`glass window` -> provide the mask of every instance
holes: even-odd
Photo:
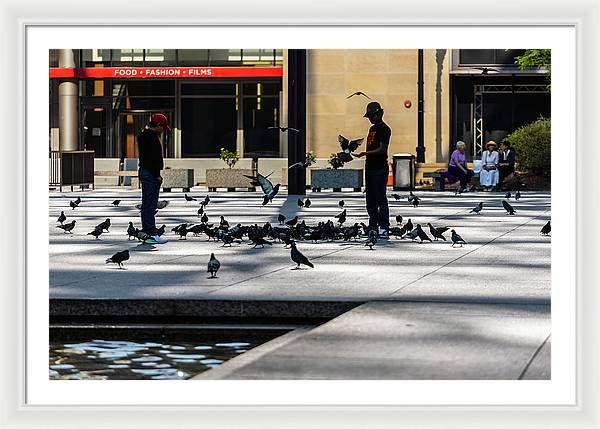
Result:
[[[211,49],[209,52],[209,65],[214,66],[237,66],[242,64],[241,59],[241,49]]]
[[[96,64],[101,63],[105,64],[109,64],[110,61],[111,51],[110,49],[82,49],[81,51],[82,67],[92,67]]]
[[[50,49],[49,52],[49,67],[58,67],[58,50],[54,49]]]
[[[461,49],[459,53],[459,63],[465,65],[510,65],[515,66],[514,62],[514,58],[522,54],[526,50],[486,49]]]
[[[179,49],[178,52],[179,65],[184,66],[207,66],[209,63],[209,49]]]
[[[113,108],[117,110],[169,110],[174,109],[175,105],[175,98],[164,98],[142,97],[124,97],[116,98],[113,98]]]
[[[144,56],[144,49],[112,49],[112,59],[113,65],[118,66],[133,65],[140,66],[143,64]]]
[[[135,80],[113,81],[113,95],[117,95],[120,93],[129,96],[175,96],[175,81],[171,79],[153,79],[151,80]]]
[[[146,49],[144,53],[144,60],[145,66],[149,67],[156,66],[173,66],[177,65],[177,50],[173,49]]]
[[[279,141],[280,133],[276,130],[269,130],[268,127],[279,125],[279,97],[244,97],[243,104],[244,144],[245,154],[255,153],[259,152],[261,157],[279,157]]]
[[[250,95],[254,96],[258,95],[267,96],[276,96],[278,97],[281,90],[281,82],[260,82],[258,83],[245,83],[243,86],[243,92],[244,96]]]
[[[236,150],[237,130],[236,98],[186,98],[181,100],[181,127],[182,153],[183,157],[218,157],[221,147],[232,151]]]
[[[182,84],[181,89],[181,93],[183,96],[188,95],[204,95],[208,96],[221,95],[225,95],[236,96],[236,83],[190,83],[188,84]]]
[[[276,51],[275,49],[243,49],[242,52],[242,56],[243,64],[247,65],[272,66],[275,63]]]

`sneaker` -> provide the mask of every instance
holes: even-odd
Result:
[[[169,241],[157,235],[154,235],[145,240],[144,241],[145,244],[164,244],[168,242]]]
[[[378,232],[379,238],[381,238],[385,239],[389,238],[389,234],[387,229],[381,228],[380,228]]]

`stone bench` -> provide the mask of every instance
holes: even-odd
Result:
[[[137,189],[140,187],[139,182],[138,171],[113,171],[109,170],[107,171],[94,171],[94,176],[108,176],[131,177],[131,184],[132,188]]]

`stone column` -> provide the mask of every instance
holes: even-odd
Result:
[[[59,147],[61,151],[73,151],[79,149],[78,122],[78,83],[76,79],[63,79],[59,85],[58,91],[59,99]],[[74,54],[74,50],[70,49],[59,49],[59,68],[72,68],[76,67]]]

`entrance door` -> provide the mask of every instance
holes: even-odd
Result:
[[[149,123],[151,115],[155,113],[163,113],[168,119],[170,124],[172,124],[172,112],[142,111],[127,111],[119,113],[118,117],[116,143],[116,155],[122,160],[126,158],[138,158],[137,136],[144,128]],[[172,156],[172,146],[170,133],[164,133],[162,142],[163,146],[163,157]]]
[[[109,156],[108,151],[108,110],[109,106],[100,105],[86,106],[83,109],[82,132],[83,150],[94,150],[96,158],[105,158]]]

